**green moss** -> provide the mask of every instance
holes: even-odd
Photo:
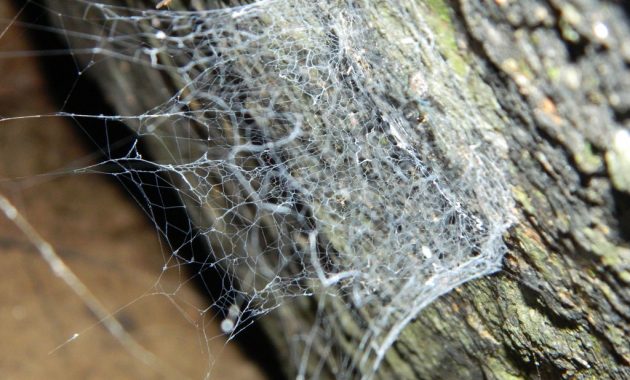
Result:
[[[427,21],[435,34],[437,43],[440,51],[445,57],[457,75],[464,77],[467,73],[469,66],[463,58],[461,53],[457,46],[455,32],[455,28],[451,20],[450,9],[446,2],[442,0],[427,0],[426,4],[433,16],[427,14]]]
[[[530,214],[534,214],[535,210],[533,206],[529,197],[523,188],[517,186],[512,189],[513,197],[522,205],[524,210],[528,212]]]
[[[630,260],[630,249],[616,246],[610,242],[604,234],[594,229],[586,228],[582,231],[588,240],[590,249],[601,258],[601,263],[611,268],[616,272],[620,279],[626,283],[630,283],[630,272],[627,268],[627,264]]]
[[[524,234],[518,233],[522,248],[526,251],[531,258],[533,258],[536,263],[545,263],[549,256],[535,241]],[[536,265],[543,268],[544,268],[544,265]]]
[[[611,148],[606,153],[606,161],[610,177],[613,184],[618,190],[630,193],[630,133],[626,130],[623,129],[616,132],[613,138],[613,143]]]
[[[406,345],[410,347],[415,347],[420,342],[429,342],[431,338],[427,331],[423,328],[412,323],[406,328],[401,333],[398,344]],[[421,368],[438,368],[440,364],[439,358],[435,356],[436,350],[428,349],[423,349],[422,359],[415,355],[410,355],[410,357],[403,359],[411,362],[412,367]],[[437,307],[428,307],[422,311],[422,320],[426,321],[430,321],[431,325],[439,330],[446,327]],[[388,351],[387,360],[391,365],[404,364],[399,362],[404,358],[394,358]],[[422,360],[422,363],[418,363],[418,360]]]
[[[502,361],[495,359],[491,358],[486,361],[485,365],[489,367],[491,372],[497,379],[504,380],[522,380],[522,376],[515,375],[507,371],[505,365]]]
[[[585,142],[582,150],[576,154],[575,153],[574,159],[579,168],[585,173],[592,174],[600,170],[603,166],[603,161],[600,156],[595,153],[593,147],[589,142]]]
[[[548,76],[550,80],[555,82],[559,79],[560,75],[560,71],[561,72],[559,68],[554,66],[547,69],[547,76]]]

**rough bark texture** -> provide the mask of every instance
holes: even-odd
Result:
[[[627,182],[628,168],[619,171],[619,162],[628,159],[628,146],[617,150],[614,142],[621,128],[628,128],[630,85],[627,12],[619,4],[593,1],[551,2],[522,1],[517,3],[463,1],[451,4],[458,29],[483,70],[483,76],[493,88],[502,107],[510,116],[509,127],[504,133],[509,145],[515,197],[520,213],[519,222],[506,238],[511,248],[505,260],[505,271],[499,275],[468,284],[434,304],[409,328],[395,348],[396,356],[417,358],[409,361],[409,377],[434,378],[490,378],[530,377],[553,378],[624,378],[629,376],[628,319],[629,202]],[[593,30],[605,7],[613,17],[602,21],[612,30],[606,41],[599,41]]]
[[[630,152],[628,132],[630,127],[630,34],[628,21],[630,9],[623,2],[586,0],[560,1],[454,1],[427,0],[424,5],[444,56],[455,66],[472,67],[471,86],[480,80],[491,87],[494,98],[479,103],[497,101],[506,115],[502,132],[509,148],[509,164],[518,221],[505,237],[510,249],[502,273],[463,285],[425,309],[404,332],[388,354],[378,375],[383,378],[428,379],[586,378],[609,379],[630,378],[630,348],[628,344],[630,311]],[[100,69],[97,80],[120,114],[138,114],[166,100],[178,82],[149,70],[129,71],[129,66],[112,60]],[[263,322],[271,336],[282,336],[283,320],[309,314],[300,308],[303,303],[294,302]],[[387,30],[395,21],[385,17],[374,22]]]

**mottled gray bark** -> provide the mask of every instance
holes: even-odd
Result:
[[[444,57],[456,68],[473,68],[468,74],[471,87],[485,82],[493,91],[480,91],[479,105],[498,102],[502,111],[501,132],[509,151],[509,168],[518,221],[505,237],[509,249],[502,272],[464,285],[430,305],[406,328],[387,356],[378,374],[380,378],[433,379],[583,378],[604,379],[630,378],[630,349],[628,344],[630,311],[630,65],[630,7],[621,1],[574,0],[526,1],[452,1],[430,0],[421,3]],[[155,71],[135,69],[124,63],[111,59],[92,73],[120,115],[136,115],[167,100],[182,79]],[[282,332],[288,320],[312,319],[310,302],[292,302],[261,322],[286,356]],[[82,13],[72,2],[48,0],[67,14]],[[387,31],[395,20],[385,17],[373,21]],[[65,27],[82,30],[81,19]],[[164,154],[156,143],[152,153],[158,158]]]

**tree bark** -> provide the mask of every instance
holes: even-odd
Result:
[[[479,91],[479,105],[498,103],[502,114],[492,115],[508,148],[508,165],[518,221],[504,237],[509,248],[500,273],[464,284],[431,304],[407,327],[385,357],[377,378],[436,379],[580,378],[607,379],[630,378],[630,348],[628,344],[630,311],[630,36],[630,7],[621,1],[559,0],[535,1],[430,0],[417,2],[437,38],[439,49],[455,71],[463,68],[472,87],[485,83],[492,91]],[[91,73],[120,115],[138,115],[166,101],[183,84],[178,76],[136,68],[122,61],[108,60]],[[284,339],[288,320],[305,327],[314,319],[312,302],[290,302],[261,321],[282,355],[291,356]],[[74,2],[48,0],[66,15],[85,14]],[[80,17],[73,25],[64,24],[66,28],[98,33],[98,27],[83,25]],[[391,17],[374,18],[376,28],[395,30]],[[168,156],[159,143],[150,144],[151,153],[160,161]],[[186,137],[195,131],[172,127],[174,132]],[[118,1],[122,5],[139,6],[135,0]],[[81,48],[82,41],[71,41],[73,49]],[[289,375],[295,375],[296,368],[288,368]],[[321,375],[335,377],[332,370]]]

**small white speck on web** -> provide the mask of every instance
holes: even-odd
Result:
[[[237,18],[244,16],[246,14],[245,9],[240,9],[242,10],[238,10],[232,13],[232,18],[236,19]]]
[[[240,309],[238,305],[234,304],[230,306],[228,311],[228,315],[230,319],[236,319],[240,313]]]
[[[79,333],[74,333],[71,337],[64,342],[58,346],[56,347],[48,353],[50,355],[54,353],[66,345],[73,341],[77,339],[80,335]]]
[[[157,32],[156,31],[155,37],[159,40],[164,40],[166,38],[166,34],[162,31],[161,30]]]
[[[607,26],[602,22],[598,21],[593,24],[593,32],[596,37],[600,40],[605,40],[609,35],[609,30]]]
[[[422,253],[425,258],[428,259],[432,257],[432,253],[430,248],[426,246],[423,245],[421,248]]]
[[[220,325],[221,330],[226,334],[228,334],[232,332],[235,326],[234,321],[228,318],[223,320]]]

